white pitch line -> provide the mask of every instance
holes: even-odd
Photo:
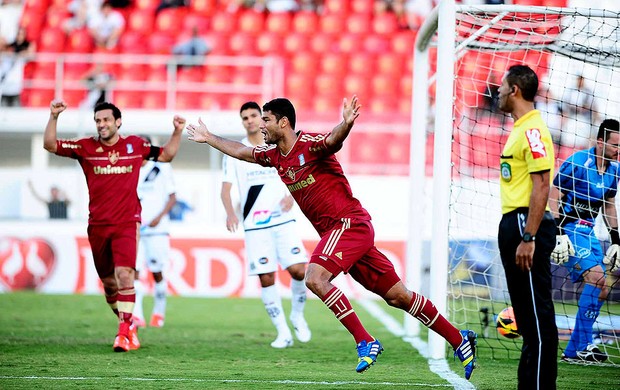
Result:
[[[431,387],[449,387],[446,385],[432,385],[424,383],[409,383],[387,382],[344,381],[305,381],[283,380],[253,380],[231,379],[220,379],[164,378],[133,378],[129,377],[121,378],[93,377],[75,377],[17,376],[0,376],[0,379],[35,380],[72,381],[114,381],[116,384],[118,381],[151,382],[184,382],[207,383],[241,383],[264,384],[276,384],[305,386],[310,385],[352,385],[373,386],[416,387],[426,388]]]
[[[428,362],[430,370],[445,380],[456,390],[468,390],[477,388],[470,382],[453,372],[445,359],[430,359],[428,351],[428,344],[417,337],[412,338],[408,337],[404,337],[405,332],[401,324],[378,305],[375,301],[365,299],[356,301],[375,318],[379,321],[394,335],[400,337],[405,341],[411,344]]]

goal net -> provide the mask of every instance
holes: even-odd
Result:
[[[428,123],[426,131],[434,140],[433,201],[433,224],[442,224],[436,214],[446,207],[445,228],[433,228],[431,256],[433,268],[436,263],[448,270],[444,297],[448,297],[447,312],[451,321],[460,328],[471,328],[479,333],[480,352],[489,350],[492,358],[518,358],[522,340],[503,337],[496,329],[497,314],[511,305],[497,246],[497,231],[501,213],[499,194],[499,167],[501,150],[513,125],[513,120],[499,111],[497,97],[503,74],[512,64],[526,64],[536,71],[541,81],[535,107],[542,112],[554,139],[558,167],[572,152],[589,147],[601,121],[606,118],[618,119],[620,104],[620,15],[615,12],[593,9],[555,8],[519,6],[458,6],[451,2],[444,2],[427,21],[418,35],[416,61],[428,61],[427,67],[416,66],[415,78],[430,80],[428,88],[413,99],[428,99],[417,114],[435,118],[434,123]],[[620,292],[619,273],[607,272],[610,293],[594,326],[594,340],[609,357],[607,364],[620,365]],[[565,268],[552,264],[553,294],[560,337],[560,347],[564,348],[574,326],[578,299],[584,284],[572,283]],[[431,271],[432,291],[441,279],[441,271]],[[605,228],[598,228],[604,245],[608,237]],[[435,93],[452,89],[451,97]],[[441,191],[449,190],[443,205]],[[427,104],[434,116],[424,113]],[[445,263],[437,260],[448,252]],[[444,249],[442,233],[447,232]]]

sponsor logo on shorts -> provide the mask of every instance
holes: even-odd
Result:
[[[295,255],[300,253],[301,251],[302,250],[298,247],[295,247],[291,249],[291,253]]]
[[[258,260],[258,263],[263,265],[268,263],[269,261],[270,260],[266,257],[263,257]]]

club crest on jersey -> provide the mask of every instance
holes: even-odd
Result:
[[[502,162],[500,166],[500,173],[503,180],[507,182],[510,182],[512,178],[511,167],[509,163],[507,162]]]
[[[115,164],[118,162],[119,158],[119,152],[115,151],[111,151],[108,153],[108,157],[111,164]]]
[[[286,176],[291,180],[294,181],[296,176],[295,173],[294,169],[291,167],[290,166],[286,172]]]
[[[303,154],[302,154],[298,156],[298,159],[301,167],[302,166],[305,164],[305,158]]]
[[[127,154],[132,154],[133,152],[133,146],[132,144],[128,144],[126,145],[127,149]]]
[[[526,130],[525,134],[528,141],[533,158],[535,159],[547,157],[547,152],[544,144],[541,139],[541,134],[540,130],[536,128]]]

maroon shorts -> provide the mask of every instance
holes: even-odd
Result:
[[[137,248],[139,237],[139,223],[133,222],[116,225],[89,225],[87,231],[96,270],[100,278],[104,278],[113,274],[115,267],[126,267],[135,268],[136,264]]]
[[[336,276],[342,272],[348,273],[365,288],[382,296],[400,280],[390,260],[374,246],[374,230],[371,221],[357,220],[342,218],[342,225],[326,233],[318,243],[311,257],[310,262],[320,265]]]

